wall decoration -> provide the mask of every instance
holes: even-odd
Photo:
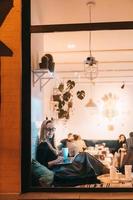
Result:
[[[82,90],[77,92],[77,96],[80,100],[84,99],[85,95],[85,91]]]
[[[109,123],[112,123],[113,118],[117,116],[119,113],[118,114],[117,104],[118,98],[114,93],[113,95],[110,91],[110,93],[104,95],[102,98],[104,104],[103,105],[103,110],[102,112],[105,117],[109,120]],[[109,124],[107,127],[107,128],[109,131],[113,131],[114,130],[114,126],[113,124]]]
[[[53,94],[53,101],[54,101],[58,103],[54,105],[56,108],[57,113],[58,111],[58,118],[60,119],[62,118],[69,119],[70,115],[70,111],[72,107],[73,102],[72,101],[73,93],[72,95],[72,90],[75,86],[75,82],[70,80],[68,80],[65,86],[63,83],[59,84],[59,85],[57,89],[55,94]]]
[[[40,70],[41,69],[49,70],[50,72],[54,72],[55,62],[54,64],[53,56],[50,54],[44,54],[46,55],[42,56],[41,61],[41,63],[39,63]]]
[[[54,108],[57,112],[58,114],[58,118],[61,119],[69,119],[70,117],[70,113],[72,109],[73,105],[73,89],[75,86],[75,82],[71,80],[69,80],[65,83],[67,84],[61,83],[59,84],[58,88],[54,89],[53,100],[55,102],[54,104]],[[77,96],[80,100],[84,99],[85,96],[85,92],[82,90],[77,92]]]
[[[108,125],[108,130],[111,131],[115,130],[114,129],[114,126],[111,124]]]
[[[117,104],[118,97],[115,95],[111,93],[107,93],[109,94],[105,94],[102,98],[104,104],[103,107],[103,115],[110,120],[116,116],[118,115]]]

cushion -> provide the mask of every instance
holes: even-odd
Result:
[[[46,167],[42,165],[37,161],[36,160],[32,160],[32,170],[31,168],[32,172],[32,175],[37,179],[38,179],[41,186],[46,186],[44,187],[51,185],[53,181],[54,177],[54,172],[50,170]]]

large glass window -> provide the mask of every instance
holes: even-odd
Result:
[[[32,191],[45,190],[80,190],[96,191],[99,190],[113,191],[117,190],[122,191],[131,190],[133,178],[132,173],[133,169],[132,140],[133,135],[132,130],[132,111],[133,67],[133,61],[132,57],[133,45],[132,41],[133,33],[131,26],[129,15],[125,13],[123,19],[118,14],[114,12],[115,20],[111,17],[107,10],[103,13],[100,5],[96,2],[92,15],[94,22],[92,27],[84,25],[89,22],[88,15],[88,9],[84,1],[79,1],[43,1],[31,0],[31,19],[30,48],[31,80],[30,88],[31,88],[31,118],[30,127],[31,127],[30,148],[31,152],[29,166],[29,170],[30,178],[29,183]],[[121,9],[126,8],[123,2]],[[103,6],[106,6],[107,2],[103,2]],[[130,9],[130,4],[125,4]],[[71,14],[75,9],[75,15]],[[115,26],[118,21],[118,28]],[[117,9],[116,5],[113,9]]]

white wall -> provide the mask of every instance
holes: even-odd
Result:
[[[132,93],[133,85],[125,85],[125,89],[121,89],[121,83],[115,84],[96,84],[93,86],[92,95],[94,100],[97,105],[97,109],[92,109],[85,106],[87,102],[90,97],[90,84],[82,84],[78,83],[75,87],[73,93],[73,107],[71,115],[69,120],[64,120],[60,119],[56,120],[56,133],[57,143],[61,139],[65,138],[69,132],[77,134],[81,134],[82,138],[93,139],[118,139],[119,134],[123,133],[128,137],[129,132],[133,130],[133,125],[132,121],[133,117],[133,112],[132,105],[133,97]],[[53,102],[51,101],[51,97],[53,93],[53,89],[56,85],[55,80],[50,80],[43,89],[42,91],[36,90],[36,95],[42,93],[43,110],[44,116],[48,116],[50,118],[55,117],[55,113],[53,113]],[[117,98],[116,102],[116,108],[118,115],[117,115],[111,119],[106,118],[103,114],[103,108],[104,102],[102,99],[106,93],[107,94],[112,93]],[[84,90],[86,93],[85,99],[81,100],[76,97],[76,92],[79,90]],[[109,124],[115,129],[109,130]],[[37,109],[36,113],[39,111]]]
[[[114,139],[118,138],[118,135],[122,133],[128,136],[128,133],[133,130],[132,120],[133,118],[133,111],[132,107],[133,97],[132,93],[133,85],[129,84],[126,84],[124,89],[121,89],[121,83],[103,84],[95,84],[95,86],[92,86],[92,96],[97,105],[97,109],[90,109],[85,106],[91,95],[90,89],[91,89],[89,84],[84,84],[79,82],[75,87],[73,93],[74,93],[73,100],[73,107],[71,115],[69,120],[56,120],[56,128],[57,128],[56,132],[57,142],[61,139],[66,137],[66,135],[70,132],[77,134],[81,134],[82,138],[95,139]],[[38,81],[33,88],[33,79],[31,83],[32,87],[32,103],[31,101],[32,107],[31,115],[32,117],[32,122],[35,122],[39,128],[41,122],[45,119],[46,115],[49,118],[57,116],[55,112],[53,114],[53,103],[51,99],[53,93],[53,89],[58,85],[56,79],[51,79],[43,88],[40,92],[40,82]],[[33,34],[32,34],[31,58],[32,68],[37,68],[44,51],[44,45],[45,41],[43,36],[41,33],[39,37]],[[117,109],[118,115],[109,120],[109,119],[103,116],[103,102],[102,98],[110,93],[111,93],[117,97]],[[76,92],[79,90],[84,90],[86,94],[84,100],[81,100],[76,97]],[[110,124],[113,128],[113,130],[109,130]],[[48,80],[44,79],[44,83]]]

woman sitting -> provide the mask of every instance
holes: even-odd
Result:
[[[113,163],[115,167],[120,168],[121,168],[123,160],[127,152],[127,142],[126,138],[124,134],[120,134],[119,137],[118,141],[117,142],[117,146],[116,150],[114,154]]]
[[[127,143],[126,138],[124,134],[120,134],[118,139],[117,144],[116,150],[117,152],[121,150],[121,148],[126,148],[127,147]]]
[[[47,120],[45,129],[46,133],[46,137],[44,141],[40,143],[37,149],[37,161],[44,166],[54,173],[54,177],[53,180],[52,185],[57,186],[73,186],[81,184],[92,183],[100,182],[97,180],[97,176],[109,172],[109,169],[105,166],[98,160],[88,153],[86,152],[82,152],[78,154],[72,162],[71,164],[67,165],[60,165],[60,162],[63,161],[63,157],[59,156],[57,151],[54,145],[54,135],[55,137],[54,130],[55,130],[53,121],[48,121]]]

